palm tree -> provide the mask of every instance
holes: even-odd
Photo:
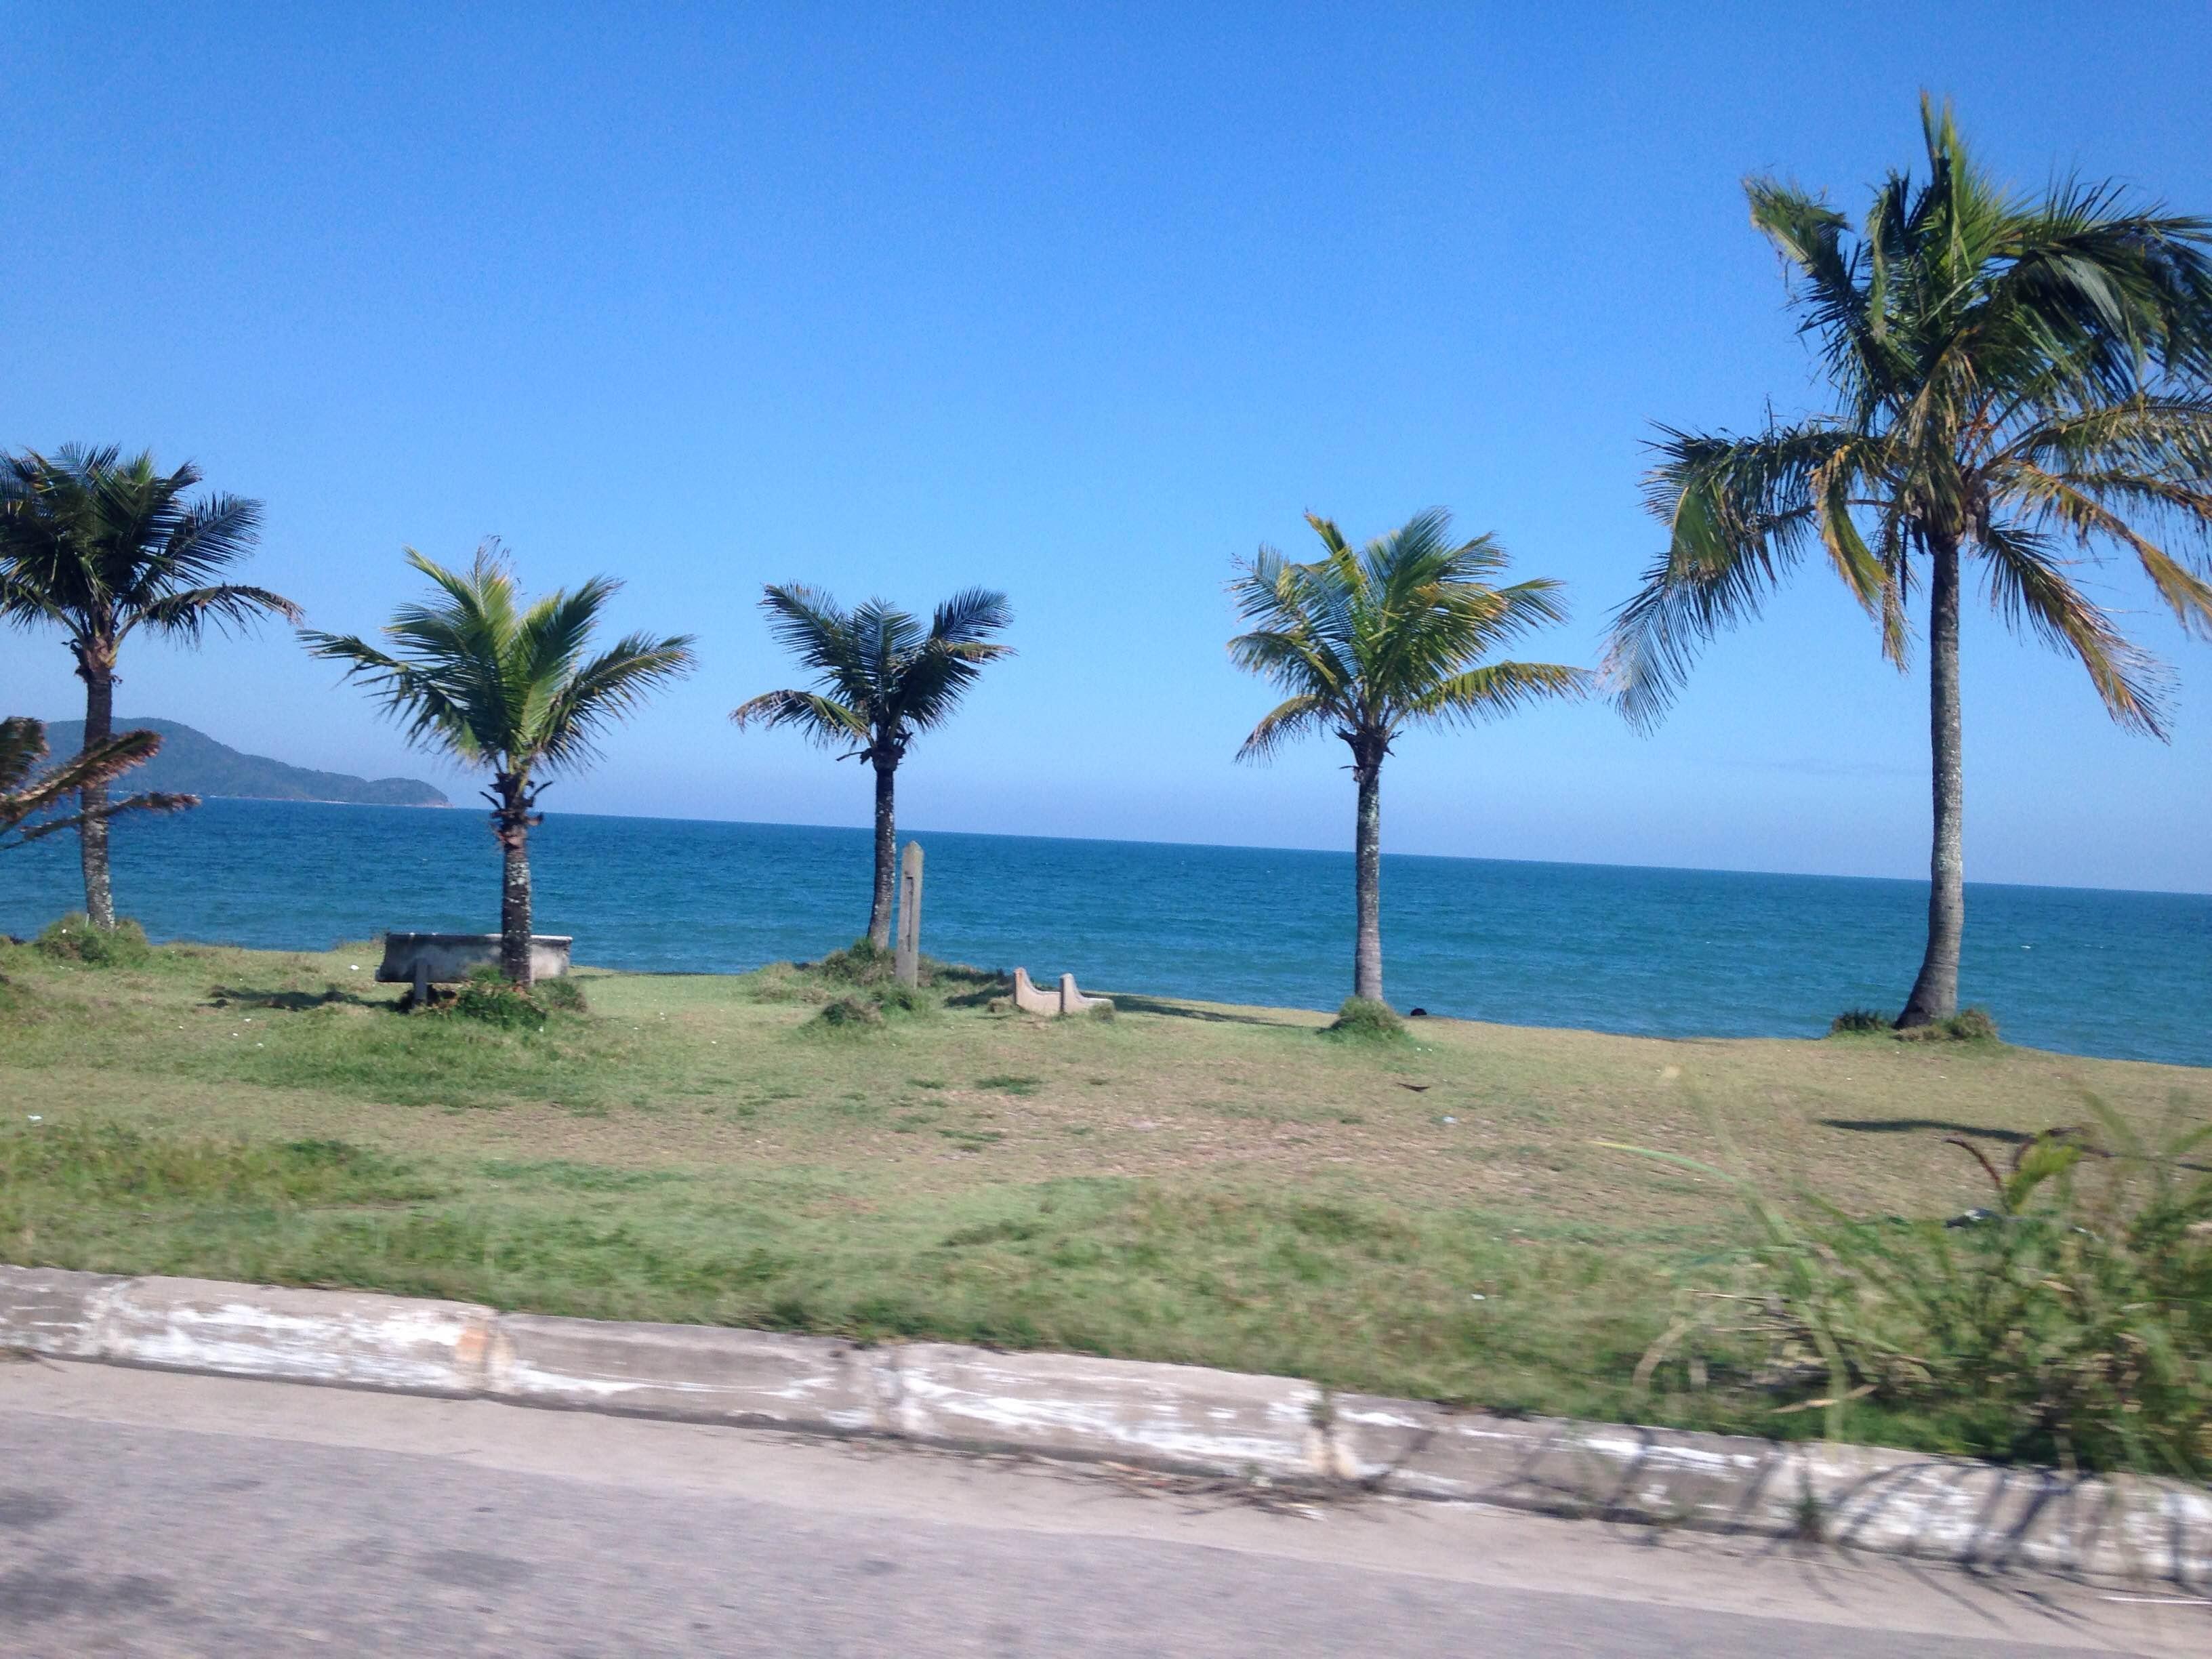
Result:
[[[122,641],[137,628],[195,644],[211,626],[222,630],[270,615],[297,621],[299,608],[274,592],[215,580],[258,542],[260,503],[224,494],[187,499],[203,475],[189,462],[167,475],[158,471],[149,453],[125,460],[113,446],[93,450],[70,445],[52,458],[28,450],[0,457],[0,615],[26,627],[48,622],[61,627],[88,697],[82,752],[91,757],[112,738],[116,665]],[[79,830],[87,914],[94,927],[112,929],[115,922],[109,857],[106,782],[94,766],[80,790]]]
[[[529,830],[543,820],[533,808],[547,783],[537,781],[539,771],[573,770],[596,757],[595,741],[609,724],[634,712],[651,692],[693,667],[692,636],[626,635],[595,658],[584,655],[600,613],[621,584],[594,577],[571,592],[556,590],[525,608],[507,558],[496,539],[481,544],[467,572],[452,572],[408,548],[405,561],[438,590],[428,604],[404,605],[383,630],[390,652],[354,636],[303,631],[301,639],[313,654],[348,664],[347,678],[361,678],[418,747],[443,751],[467,766],[490,770],[491,825],[504,856],[501,912],[501,968],[507,980],[526,989],[531,985],[532,887],[528,855]]]
[[[13,717],[0,720],[0,849],[16,847],[82,824],[85,808],[70,816],[44,816],[88,787],[100,788],[157,754],[162,742],[159,733],[148,730],[131,731],[112,737],[97,750],[76,755],[40,773],[37,769],[47,751],[45,724],[33,719]],[[177,811],[198,805],[196,795],[146,792],[118,800],[104,799],[96,810],[107,818],[131,811]]]
[[[1908,601],[1923,578],[1928,587],[1934,830],[1927,950],[1898,1025],[1923,1025],[1954,1013],[1964,916],[1960,626],[1962,556],[1978,556],[1992,605],[2006,622],[2079,660],[2111,715],[2124,727],[2164,735],[2158,670],[2069,577],[2068,550],[2127,550],[2185,627],[2212,625],[2212,592],[2201,556],[2176,556],[2154,538],[2164,527],[2199,534],[2212,522],[2212,402],[2197,389],[2212,356],[2212,222],[2127,209],[2116,186],[2064,184],[2031,201],[2002,191],[1969,155],[1950,114],[1922,100],[1928,179],[1891,174],[1855,238],[1844,216],[1797,187],[1760,178],[1747,184],[1753,221],[1783,255],[1796,305],[1838,398],[1835,411],[1746,436],[1662,430],[1647,495],[1671,542],[1615,620],[1607,661],[1626,714],[1649,726],[1679,690],[1698,646],[1759,611],[1769,589],[1816,546],[1879,627],[1884,654],[1901,670],[1908,661]]]
[[[1381,766],[1407,726],[1468,723],[1501,716],[1537,700],[1580,696],[1591,679],[1583,668],[1510,660],[1482,664],[1483,657],[1532,628],[1565,620],[1559,581],[1539,578],[1499,588],[1488,584],[1506,568],[1507,556],[1488,534],[1455,544],[1447,511],[1421,512],[1401,527],[1354,550],[1331,520],[1306,515],[1325,549],[1321,559],[1299,564],[1264,546],[1230,584],[1241,615],[1254,629],[1228,642],[1232,661],[1289,694],[1245,738],[1237,758],[1261,762],[1293,738],[1330,732],[1348,744],[1358,794],[1355,844],[1356,934],[1352,994],[1380,1003],[1383,999],[1379,908]]]
[[[812,742],[870,763],[875,773],[874,870],[867,937],[879,947],[889,942],[895,874],[895,775],[914,737],[945,723],[985,664],[1012,654],[1012,647],[988,638],[1011,626],[1012,612],[1005,594],[977,588],[963,591],[936,608],[926,635],[918,618],[876,599],[844,611],[826,594],[801,585],[769,585],[761,603],[779,641],[816,674],[816,690],[781,690],[755,696],[731,714],[737,726],[795,726]]]

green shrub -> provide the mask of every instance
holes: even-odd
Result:
[[[544,1027],[547,1018],[546,1010],[531,994],[504,978],[496,968],[478,968],[460,985],[450,1003],[443,1006],[454,1015],[507,1030],[533,1030]]]
[[[879,1010],[885,1015],[924,1015],[937,1012],[936,1004],[915,988],[894,982],[878,988],[872,994]]]
[[[1991,1188],[1989,1205],[1951,1219],[1856,1218],[1816,1201],[1807,1218],[1789,1214],[1737,1179],[1764,1235],[1752,1294],[1702,1297],[1696,1319],[1679,1321],[1638,1370],[1641,1381],[1695,1325],[1729,1341],[1763,1335],[1770,1353],[1765,1379],[1788,1411],[1824,1409],[1831,1437],[1843,1438],[1855,1402],[1939,1421],[1957,1444],[1983,1455],[2205,1479],[2212,1474],[2212,1176],[2190,1155],[2212,1141],[2212,1123],[2175,1135],[2149,1152],[2121,1119],[2092,1099],[2107,1146],[2074,1128],[2050,1130],[2021,1144],[2005,1169],[1964,1137],[1949,1138],[1978,1163]]]
[[[538,981],[532,987],[532,996],[543,1007],[551,1012],[580,1014],[589,1012],[585,991],[580,982],[564,976]]]
[[[866,987],[878,984],[891,979],[895,963],[894,951],[863,936],[847,947],[829,953],[818,962],[801,967],[823,979],[846,984]]]
[[[50,957],[98,968],[125,968],[143,965],[150,960],[154,951],[141,925],[129,919],[119,919],[112,931],[96,928],[83,912],[73,912],[49,925],[36,939],[34,947]]]
[[[816,1023],[833,1028],[853,1029],[880,1027],[889,1019],[928,1016],[939,1012],[936,1002],[917,989],[891,981],[831,1000],[816,1016]]]
[[[1407,1034],[1404,1024],[1387,1003],[1356,996],[1346,999],[1340,1006],[1336,1019],[1323,1030],[1326,1036],[1368,1041],[1386,1041],[1403,1038]]]
[[[1886,1015],[1876,1010],[1864,1007],[1854,1007],[1846,1010],[1832,1021],[1828,1035],[1836,1035],[1889,1032],[1894,1023]]]
[[[1996,1042],[1998,1038],[1998,1028],[1985,1007],[1970,1006],[1944,1019],[1893,1033],[1902,1042]]]

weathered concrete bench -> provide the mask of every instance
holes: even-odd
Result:
[[[501,966],[501,936],[497,933],[392,933],[385,934],[385,954],[374,976],[378,982],[412,984],[418,1001],[427,999],[429,984],[462,982],[477,968]],[[573,936],[533,935],[530,943],[532,979],[558,977],[568,973]]]
[[[1032,982],[1024,968],[1014,969],[1013,1000],[1018,1008],[1024,1012],[1055,1017],[1112,1006],[1110,999],[1085,995],[1079,991],[1073,974],[1062,974],[1056,992],[1042,991]]]

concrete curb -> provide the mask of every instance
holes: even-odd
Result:
[[[0,1350],[137,1366],[921,1442],[1316,1486],[1355,1486],[1384,1494],[1765,1537],[1816,1539],[1847,1547],[1939,1560],[2212,1585],[2212,1491],[2179,1483],[2125,1478],[2107,1480],[1897,1451],[1454,1412],[1426,1402],[1328,1393],[1309,1382],[1188,1366],[918,1343],[876,1347],[769,1332],[506,1315],[477,1304],[154,1277],[134,1278],[0,1266]]]

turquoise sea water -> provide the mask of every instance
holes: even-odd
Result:
[[[1386,990],[1395,1006],[1487,1020],[1675,1036],[1817,1035],[1848,1005],[1895,1011],[1917,970],[1924,929],[1925,885],[1910,882],[1385,855]],[[1257,1004],[1331,1008],[1349,991],[1352,872],[1346,854],[926,833],[925,949],[938,957],[1052,975],[1073,970],[1086,988]],[[497,927],[498,857],[481,812],[216,800],[177,818],[125,820],[114,833],[118,906],[160,937],[316,950],[393,928],[489,931]],[[554,814],[534,840],[539,931],[575,934],[580,961],[639,971],[728,971],[818,954],[851,939],[866,923],[870,851],[866,830]],[[2010,1041],[2083,1054],[2212,1066],[2212,896],[1979,885],[1971,887],[1962,998],[1990,1006]],[[74,841],[58,837],[0,857],[0,930],[25,935],[80,902]]]

